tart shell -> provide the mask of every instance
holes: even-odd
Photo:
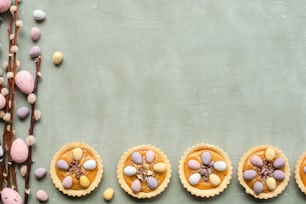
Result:
[[[306,187],[303,182],[301,176],[300,171],[303,160],[306,158],[306,152],[304,152],[297,161],[296,163],[295,170],[295,179],[298,186],[303,193],[306,194]]]
[[[208,144],[198,144],[194,146],[193,146],[184,152],[184,153],[179,162],[178,170],[179,172],[179,177],[182,184],[185,189],[193,195],[198,197],[205,198],[213,197],[219,194],[225,190],[229,184],[232,177],[232,164],[230,159],[226,152],[224,151],[220,148],[216,146]],[[195,152],[193,151],[198,151],[200,150],[211,150],[215,151],[223,157],[225,162],[227,163],[227,171],[228,171],[226,175],[223,179],[220,185],[214,188],[210,189],[199,189],[193,186],[189,183],[187,178],[185,177],[184,166],[185,161],[190,153]]]
[[[118,181],[122,189],[131,196],[140,199],[146,199],[154,197],[158,195],[164,191],[167,187],[170,181],[171,175],[171,165],[165,154],[159,149],[152,145],[148,144],[144,145],[141,145],[128,149],[121,157],[118,163],[117,170],[116,172]],[[162,157],[164,163],[166,164],[167,168],[165,177],[162,183],[155,189],[150,192],[142,192],[134,193],[131,188],[127,184],[125,181],[124,176],[124,172],[125,163],[128,158],[133,152],[137,151],[141,151],[142,150],[151,150],[155,152]]]
[[[269,145],[259,145],[261,146],[257,146],[253,147],[246,152],[242,157],[239,163],[238,168],[238,178],[239,182],[245,189],[246,193],[247,193],[258,199],[269,199],[277,196],[283,192],[288,184],[290,177],[290,171],[289,162],[287,158],[282,152],[281,150],[273,146]],[[261,193],[257,195],[255,193],[252,189],[248,186],[243,177],[243,171],[244,171],[243,167],[248,158],[253,154],[259,151],[263,151],[269,147],[273,147],[278,155],[284,159],[285,163],[284,172],[286,176],[284,180],[276,187],[276,189],[267,193]]]
[[[101,180],[103,171],[103,166],[102,161],[99,155],[95,149],[88,145],[84,143],[78,142],[73,142],[65,145],[60,148],[54,155],[50,165],[50,173],[52,181],[57,189],[66,195],[74,197],[79,197],[84,196],[92,192],[99,184]],[[56,172],[56,164],[58,160],[59,157],[66,152],[75,148],[80,148],[90,152],[95,160],[97,164],[97,170],[95,179],[92,182],[88,188],[79,190],[67,189],[64,188],[61,181]]]

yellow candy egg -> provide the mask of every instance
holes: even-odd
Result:
[[[74,160],[81,160],[83,156],[83,150],[80,148],[74,148],[72,151],[72,156]]]
[[[90,183],[90,180],[86,177],[88,176],[83,175],[81,177],[80,175],[79,183],[82,188],[86,188],[89,187]]]

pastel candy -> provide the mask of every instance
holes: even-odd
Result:
[[[14,140],[11,146],[11,149],[10,153],[13,161],[15,161],[17,163],[22,163],[26,161],[28,157],[28,147],[24,140],[18,138]]]
[[[21,92],[27,95],[33,92],[34,88],[34,80],[32,76],[29,71],[23,70],[17,73],[15,77],[15,81],[17,86]]]
[[[36,11],[35,9],[32,15],[35,20],[40,21],[44,20],[46,17],[46,15],[44,11],[37,9]]]
[[[305,174],[306,172],[306,166],[304,166],[303,171]]]
[[[271,177],[270,177],[266,179],[266,184],[269,190],[271,191],[275,189],[276,187],[276,182],[275,178]]]
[[[188,167],[192,170],[198,170],[200,167],[200,163],[196,160],[192,159],[188,161]]]
[[[254,155],[251,159],[251,163],[255,166],[260,167],[263,165],[263,161],[262,160],[258,155]]]
[[[29,109],[26,107],[22,107],[18,108],[16,113],[19,118],[22,119],[26,118],[27,117],[29,113]]]
[[[158,185],[158,181],[153,177],[152,176],[148,177],[146,182],[147,182],[148,187],[151,189],[156,189]]]
[[[209,181],[211,184],[211,185],[215,187],[220,185],[221,181],[220,177],[218,175],[214,174],[210,174],[209,177]]]
[[[270,147],[268,147],[265,151],[265,157],[268,161],[272,161],[274,158],[276,152],[275,152],[274,148]]]
[[[272,174],[273,177],[277,180],[281,180],[285,179],[286,175],[283,171],[279,170],[275,170]]]
[[[4,96],[1,94],[0,95],[0,109],[3,109],[4,108],[6,104],[6,100]]]
[[[69,168],[69,164],[64,160],[58,160],[57,163],[57,167],[62,170],[68,170]]]
[[[141,188],[141,182],[137,179],[133,181],[131,185],[131,188],[134,193],[136,193],[140,192]]]
[[[131,166],[126,166],[124,169],[124,174],[127,176],[132,176],[136,174],[137,170],[135,167]]]
[[[261,182],[257,181],[253,186],[253,189],[256,195],[260,194],[261,192],[262,194],[263,188],[263,184]]]
[[[214,169],[221,172],[226,170],[227,166],[226,162],[222,161],[218,161],[214,163]]]
[[[247,181],[251,180],[256,177],[257,174],[255,170],[246,170],[245,172],[244,170],[243,177],[243,178]]]
[[[189,178],[189,182],[191,185],[195,185],[198,184],[201,178],[201,175],[199,173],[196,173],[192,174]]]
[[[156,163],[153,167],[153,170],[158,173],[164,173],[167,169],[167,165],[166,164],[162,162],[160,162]]]
[[[285,164],[285,160],[282,158],[281,157],[277,158],[273,163],[273,166],[276,168],[280,168],[284,166]]]
[[[132,159],[134,163],[138,164],[142,164],[142,155],[138,152],[133,152],[132,155]]]
[[[86,188],[90,186],[90,181],[87,176],[83,175],[81,177],[80,175],[79,183],[82,188]]]
[[[73,180],[71,176],[68,176],[64,178],[62,182],[63,187],[66,189],[70,189],[72,187],[73,181]]]
[[[208,165],[210,164],[211,158],[211,153],[209,152],[203,152],[201,157],[202,159],[203,164]]]
[[[48,194],[43,190],[38,190],[36,193],[36,197],[38,201],[42,202],[46,202],[48,199]]]
[[[97,164],[95,160],[91,159],[89,160],[87,160],[83,165],[83,167],[87,170],[92,170],[96,168],[97,166]]]
[[[74,148],[72,151],[72,155],[73,159],[78,161],[82,159],[83,155],[83,150],[80,148]]]
[[[4,154],[2,146],[0,146],[0,156],[1,158]]]
[[[34,174],[37,179],[41,179],[42,178],[46,175],[47,171],[45,168],[41,167],[36,169],[35,170]]]
[[[11,4],[12,1],[10,0],[1,0],[0,3],[0,13],[4,13],[5,12],[10,8]]]
[[[148,150],[145,155],[145,159],[148,164],[149,162],[149,164],[153,162],[155,158],[155,155],[154,151],[150,150]]]
[[[34,58],[39,56],[41,53],[41,51],[39,47],[38,46],[34,46],[30,49],[29,53],[30,57]]]
[[[39,28],[37,27],[32,27],[30,34],[33,41],[35,41],[39,39],[41,34],[41,32]]]
[[[4,188],[1,192],[1,199],[3,204],[22,204],[23,202],[22,198],[19,193],[11,188],[5,187],[7,188]]]

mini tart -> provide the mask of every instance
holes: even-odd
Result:
[[[288,184],[290,176],[290,172],[289,163],[287,157],[277,148],[273,146],[269,145],[260,145],[252,148],[245,153],[242,157],[239,163],[238,168],[238,179],[240,183],[245,189],[246,192],[256,198],[261,199],[267,199],[275,197],[282,193]]]
[[[118,181],[122,189],[126,191],[130,196],[140,199],[147,198],[151,198],[156,196],[163,192],[169,184],[171,176],[171,166],[169,161],[166,156],[162,151],[155,147],[151,145],[141,145],[129,149],[122,155],[118,163],[117,170],[117,175]]]
[[[94,190],[98,185],[102,177],[103,169],[102,161],[98,153],[90,146],[86,144],[78,142],[72,142],[74,143],[69,143],[60,148],[54,155],[50,165],[50,172],[51,178],[56,188],[65,194],[69,196],[78,197],[84,196],[88,194]]]
[[[232,166],[231,161],[228,155],[220,148],[216,146],[207,144],[198,144],[185,151],[179,162],[178,170],[179,172],[179,177],[184,188],[193,195],[198,197],[207,198],[215,196],[219,194],[225,190],[230,182],[232,175]]]
[[[297,162],[295,168],[295,179],[298,186],[303,193],[306,194],[306,152],[304,152],[300,157]]]

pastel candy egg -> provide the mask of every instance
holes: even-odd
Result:
[[[1,0],[0,3],[0,13],[4,13],[5,12],[10,8],[11,4],[12,1],[10,0]]]
[[[285,179],[286,175],[283,171],[279,170],[275,170],[272,174],[273,177],[277,180],[281,180]]]
[[[303,171],[305,174],[306,172],[306,166],[304,166]]]
[[[137,179],[133,181],[131,185],[131,188],[134,193],[137,193],[141,191],[141,182]]]
[[[81,177],[80,175],[79,183],[82,188],[86,188],[89,187],[90,183],[90,181],[87,176],[83,175]]]
[[[160,162],[156,163],[153,167],[153,170],[158,173],[162,173],[166,172],[167,168],[167,165],[166,164],[162,162]]]
[[[202,159],[203,164],[205,165],[209,165],[211,160],[211,153],[209,152],[203,152],[201,157]]]
[[[155,158],[155,154],[154,151],[150,150],[148,150],[145,155],[145,159],[147,163],[152,163],[153,162]]]
[[[58,52],[54,52],[52,59],[53,59],[53,63],[56,65],[58,65],[62,63],[63,59],[64,58],[62,53],[57,51]]]
[[[188,167],[192,170],[198,170],[200,168],[200,164],[197,160],[191,159],[193,160],[189,160],[188,163]]]
[[[255,170],[246,170],[245,172],[244,170],[243,177],[243,178],[247,181],[251,180],[256,177],[257,174]]]
[[[21,107],[17,109],[16,113],[18,117],[18,118],[23,119],[27,117],[29,113],[29,109],[26,107]]]
[[[42,202],[46,202],[48,199],[48,194],[43,190],[38,190],[36,193],[36,197],[38,201]]]
[[[284,166],[285,164],[285,160],[282,158],[281,157],[277,158],[273,163],[273,166],[276,168],[280,168]]]
[[[191,185],[195,185],[198,184],[201,178],[201,175],[199,173],[196,173],[192,174],[189,178],[189,182]]]
[[[30,57],[34,58],[39,56],[41,53],[41,51],[39,47],[38,46],[34,46],[30,49],[29,53]]]
[[[268,161],[272,161],[273,160],[275,155],[275,151],[274,148],[270,147],[268,147],[265,151],[265,157]]]
[[[113,200],[112,199],[114,196],[114,189],[110,188],[107,188],[103,193],[103,198],[107,201]]]
[[[78,160],[77,161],[82,159],[83,155],[83,150],[80,148],[74,148],[72,151],[72,156],[74,160]]]
[[[254,182],[253,189],[256,195],[260,194],[261,193],[262,193],[264,187],[262,183],[258,181],[255,183]]]
[[[35,9],[32,15],[33,17],[36,21],[41,21],[45,19],[46,17],[46,15],[44,11],[37,9],[36,11]]]
[[[39,28],[37,27],[32,27],[30,33],[31,39],[34,41],[38,40],[40,38],[41,32]]]
[[[24,140],[17,138],[12,144],[10,153],[13,161],[15,161],[17,163],[22,163],[26,161],[28,157],[28,147]]]
[[[221,172],[226,170],[227,166],[226,162],[222,161],[218,161],[214,163],[214,169]]]
[[[87,170],[92,170],[96,168],[97,164],[95,160],[91,159],[89,160],[87,160],[83,165],[83,167]]]
[[[251,159],[251,163],[255,166],[257,167],[261,167],[263,165],[263,161],[262,160],[258,155],[254,155]]]
[[[272,177],[270,177],[266,179],[266,184],[269,190],[271,191],[275,189],[276,187],[276,180]]]
[[[220,177],[218,175],[214,174],[210,174],[209,177],[209,181],[211,184],[211,185],[215,187],[220,185],[221,181]]]
[[[68,176],[64,178],[62,182],[63,187],[66,189],[70,189],[72,187],[73,181],[73,180],[71,176]]]
[[[36,169],[35,170],[34,174],[37,179],[41,179],[42,178],[46,175],[47,171],[45,168],[41,167]]]
[[[1,94],[0,95],[0,109],[3,109],[4,108],[6,104],[6,100],[4,96]]]
[[[33,92],[34,88],[34,80],[32,76],[29,71],[23,70],[17,73],[15,77],[16,86],[18,87],[21,92],[27,95]]]
[[[132,155],[132,159],[134,163],[138,164],[142,164],[142,155],[138,152],[133,152]]]
[[[1,199],[3,204],[22,204],[23,202],[23,201],[19,193],[11,188],[6,188],[8,187],[4,188],[1,192]]]
[[[69,168],[69,164],[64,160],[58,160],[56,165],[57,165],[58,168],[62,170],[68,170]]]
[[[123,169],[125,170],[123,171],[126,176],[132,176],[136,174],[137,170],[135,167],[131,166],[127,166]]]
[[[158,181],[153,177],[152,176],[148,177],[146,182],[147,182],[148,187],[151,189],[156,189],[158,185]]]
[[[0,146],[0,156],[1,158],[4,154],[2,146]]]

